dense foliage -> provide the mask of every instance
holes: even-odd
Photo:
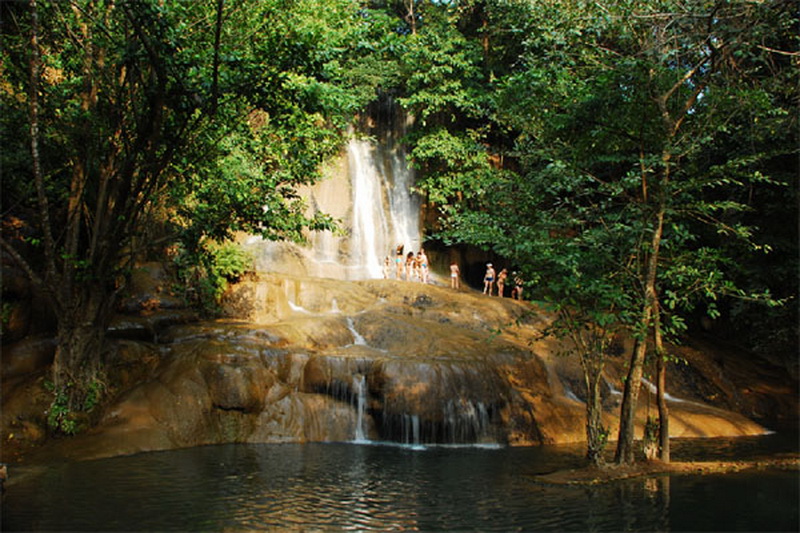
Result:
[[[664,363],[664,338],[676,340],[705,315],[720,329],[758,322],[753,315],[768,317],[772,326],[739,336],[753,348],[780,350],[789,361],[797,347],[797,129],[798,19],[789,2],[582,2],[570,0],[545,2],[487,1],[416,4],[417,20],[401,63],[409,66],[401,100],[419,119],[408,139],[413,160],[424,176],[418,187],[441,212],[439,238],[489,249],[521,267],[536,298],[550,302],[559,319],[551,332],[573,340],[586,373],[589,456],[596,460],[607,432],[599,426],[597,385],[605,352],[615,334],[628,331],[639,341],[632,355],[623,404],[617,460],[632,461],[633,415],[649,345]],[[662,435],[667,435],[663,366],[658,364]],[[668,459],[668,440],[663,439],[661,456]],[[772,224],[779,219],[789,222],[779,229]]]
[[[551,306],[557,317],[552,333],[572,340],[586,372],[588,455],[596,461],[608,435],[599,420],[599,385],[605,353],[615,335],[624,332],[637,339],[626,387],[618,460],[630,461],[631,415],[649,346],[663,362],[663,338],[676,340],[705,316],[751,348],[793,359],[797,347],[798,241],[798,16],[791,1],[611,2],[504,0],[425,1],[421,0],[316,0],[178,1],[31,0],[3,4],[2,88],[3,248],[51,298],[59,317],[59,348],[53,380],[63,430],[70,412],[97,400],[103,332],[132,260],[151,247],[175,247],[187,280],[216,293],[220,281],[243,270],[242,260],[222,244],[240,230],[274,239],[302,239],[306,229],[330,229],[334,222],[322,214],[309,219],[295,187],[317,180],[321,162],[338,151],[351,119],[378,97],[392,96],[416,118],[405,140],[420,178],[416,186],[439,216],[431,237],[486,249],[521,267],[530,294]]]
[[[102,360],[104,333],[134,259],[176,244],[199,280],[214,284],[232,258],[220,254],[218,244],[241,230],[271,238],[301,239],[305,229],[331,228],[334,222],[322,214],[307,219],[305,204],[295,187],[318,179],[320,163],[339,148],[350,116],[372,98],[363,78],[346,68],[355,58],[349,48],[363,30],[356,3],[348,1],[301,2],[265,1],[230,2],[69,0],[3,3],[2,87],[3,249],[49,299],[58,317],[58,347],[53,371],[54,411],[60,413],[53,425],[68,433],[76,428],[74,416],[97,404],[94,396],[103,383]]]

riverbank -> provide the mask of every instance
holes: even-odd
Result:
[[[561,470],[550,473],[532,476],[531,480],[536,483],[556,485],[597,485],[639,477],[668,474],[672,475],[689,474],[693,475],[724,474],[753,470],[775,469],[800,471],[800,453],[784,453],[777,456],[748,460],[708,461],[681,461],[665,463],[657,460],[637,463],[630,465],[619,465],[612,463],[593,465],[576,469]]]

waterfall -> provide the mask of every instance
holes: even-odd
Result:
[[[483,403],[460,399],[448,401],[443,407],[442,416],[439,420],[422,419],[419,414],[407,412],[391,414],[384,412],[379,415],[383,420],[379,431],[382,440],[398,442],[414,446],[425,446],[434,444],[451,445],[500,444],[493,419],[495,415]]]
[[[391,144],[390,149],[390,167],[392,180],[383,179],[383,184],[386,190],[389,206],[389,212],[394,239],[391,245],[404,244],[407,251],[418,250],[421,246],[421,240],[419,222],[420,201],[418,197],[411,192],[415,182],[415,174],[409,167],[405,156],[405,152],[401,147]]]
[[[443,432],[445,436],[445,441],[454,444],[469,442],[481,442],[487,440],[494,440],[489,411],[483,403],[462,398],[449,401],[445,407]]]
[[[378,278],[382,275],[383,256],[387,254],[391,244],[387,243],[388,229],[388,222],[382,196],[380,170],[373,160],[372,148],[369,142],[353,138],[348,145],[348,159],[352,190],[352,202],[353,208],[351,238],[351,265],[355,270],[355,277]]]
[[[353,376],[353,397],[357,413],[357,420],[355,430],[355,442],[359,443],[368,442],[366,427],[366,396],[367,394],[366,379],[364,375]]]
[[[701,405],[697,402],[677,397],[665,392],[664,395],[665,400],[678,403],[679,402]],[[657,395],[657,388],[655,384],[644,378],[642,378],[641,381],[642,385],[645,386],[652,395]]]
[[[405,444],[417,446],[421,445],[420,434],[420,421],[418,415],[403,414],[402,419],[402,437],[401,442]]]
[[[353,341],[352,345],[357,345],[366,346],[367,344],[365,339],[355,328],[354,322],[351,317],[347,317],[346,321],[348,329],[353,336]]]
[[[350,240],[349,275],[350,279],[379,278],[383,276],[383,263],[386,256],[393,260],[393,251],[397,245],[403,245],[406,251],[418,250],[421,243],[419,224],[419,200],[412,192],[414,173],[408,166],[403,149],[389,137],[380,143],[354,138],[349,142],[347,151],[349,174],[352,191],[352,215]]]
[[[327,232],[313,232],[308,235],[308,245],[303,247],[283,242],[269,242],[253,235],[242,242],[255,256],[257,270],[289,274],[352,280],[383,278],[383,266],[386,255],[393,261],[395,248],[402,244],[406,251],[418,251],[421,245],[420,220],[420,198],[412,191],[415,181],[415,174],[408,164],[404,147],[399,141],[405,133],[408,119],[394,103],[388,100],[369,110],[359,130],[350,132],[350,139],[341,155],[323,169],[324,179],[312,186],[298,189],[298,193],[306,199],[310,213],[325,213],[340,221],[344,235]],[[392,262],[390,276],[394,278],[394,266]]]

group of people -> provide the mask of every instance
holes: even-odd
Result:
[[[424,249],[420,249],[415,255],[413,251],[404,254],[404,245],[400,244],[396,247],[394,255],[395,271],[395,279],[410,281],[414,280],[424,283],[430,283],[430,272],[428,259]],[[506,284],[509,276],[508,270],[504,268],[497,274],[491,263],[487,263],[487,268],[484,277],[484,286],[483,293],[492,296],[495,292],[499,297],[504,297]],[[520,275],[516,272],[511,273],[513,284],[510,294],[512,298],[522,300],[523,289],[524,283]],[[450,265],[450,285],[452,289],[460,290],[460,269],[457,262],[453,260]],[[392,270],[390,257],[387,255],[384,260],[383,271],[384,279],[389,279]]]
[[[404,245],[400,244],[395,250],[395,277],[399,280],[404,279],[407,281],[415,280],[424,283],[430,283],[429,263],[424,249],[420,249],[415,256],[413,250],[404,255]],[[391,269],[391,262],[389,256],[385,256],[383,272],[385,280],[389,278]]]
[[[509,276],[508,270],[504,267],[498,274],[491,263],[487,263],[487,268],[484,277],[484,286],[483,293],[492,296],[496,284],[496,292],[499,297],[504,297],[506,284]],[[518,300],[522,300],[524,283],[521,275],[516,272],[512,272],[513,286],[511,292],[511,297]]]

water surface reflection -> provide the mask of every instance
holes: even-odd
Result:
[[[765,471],[717,476],[662,476],[591,487],[550,486],[531,483],[530,475],[581,464],[581,447],[501,448],[465,448],[437,447],[418,449],[395,446],[340,444],[285,445],[223,445],[60,465],[22,475],[11,487],[3,503],[2,530],[155,531],[321,530],[520,531],[777,531],[798,529],[798,472]],[[762,452],[766,440],[736,440],[675,442],[676,460],[697,454],[727,458]]]

